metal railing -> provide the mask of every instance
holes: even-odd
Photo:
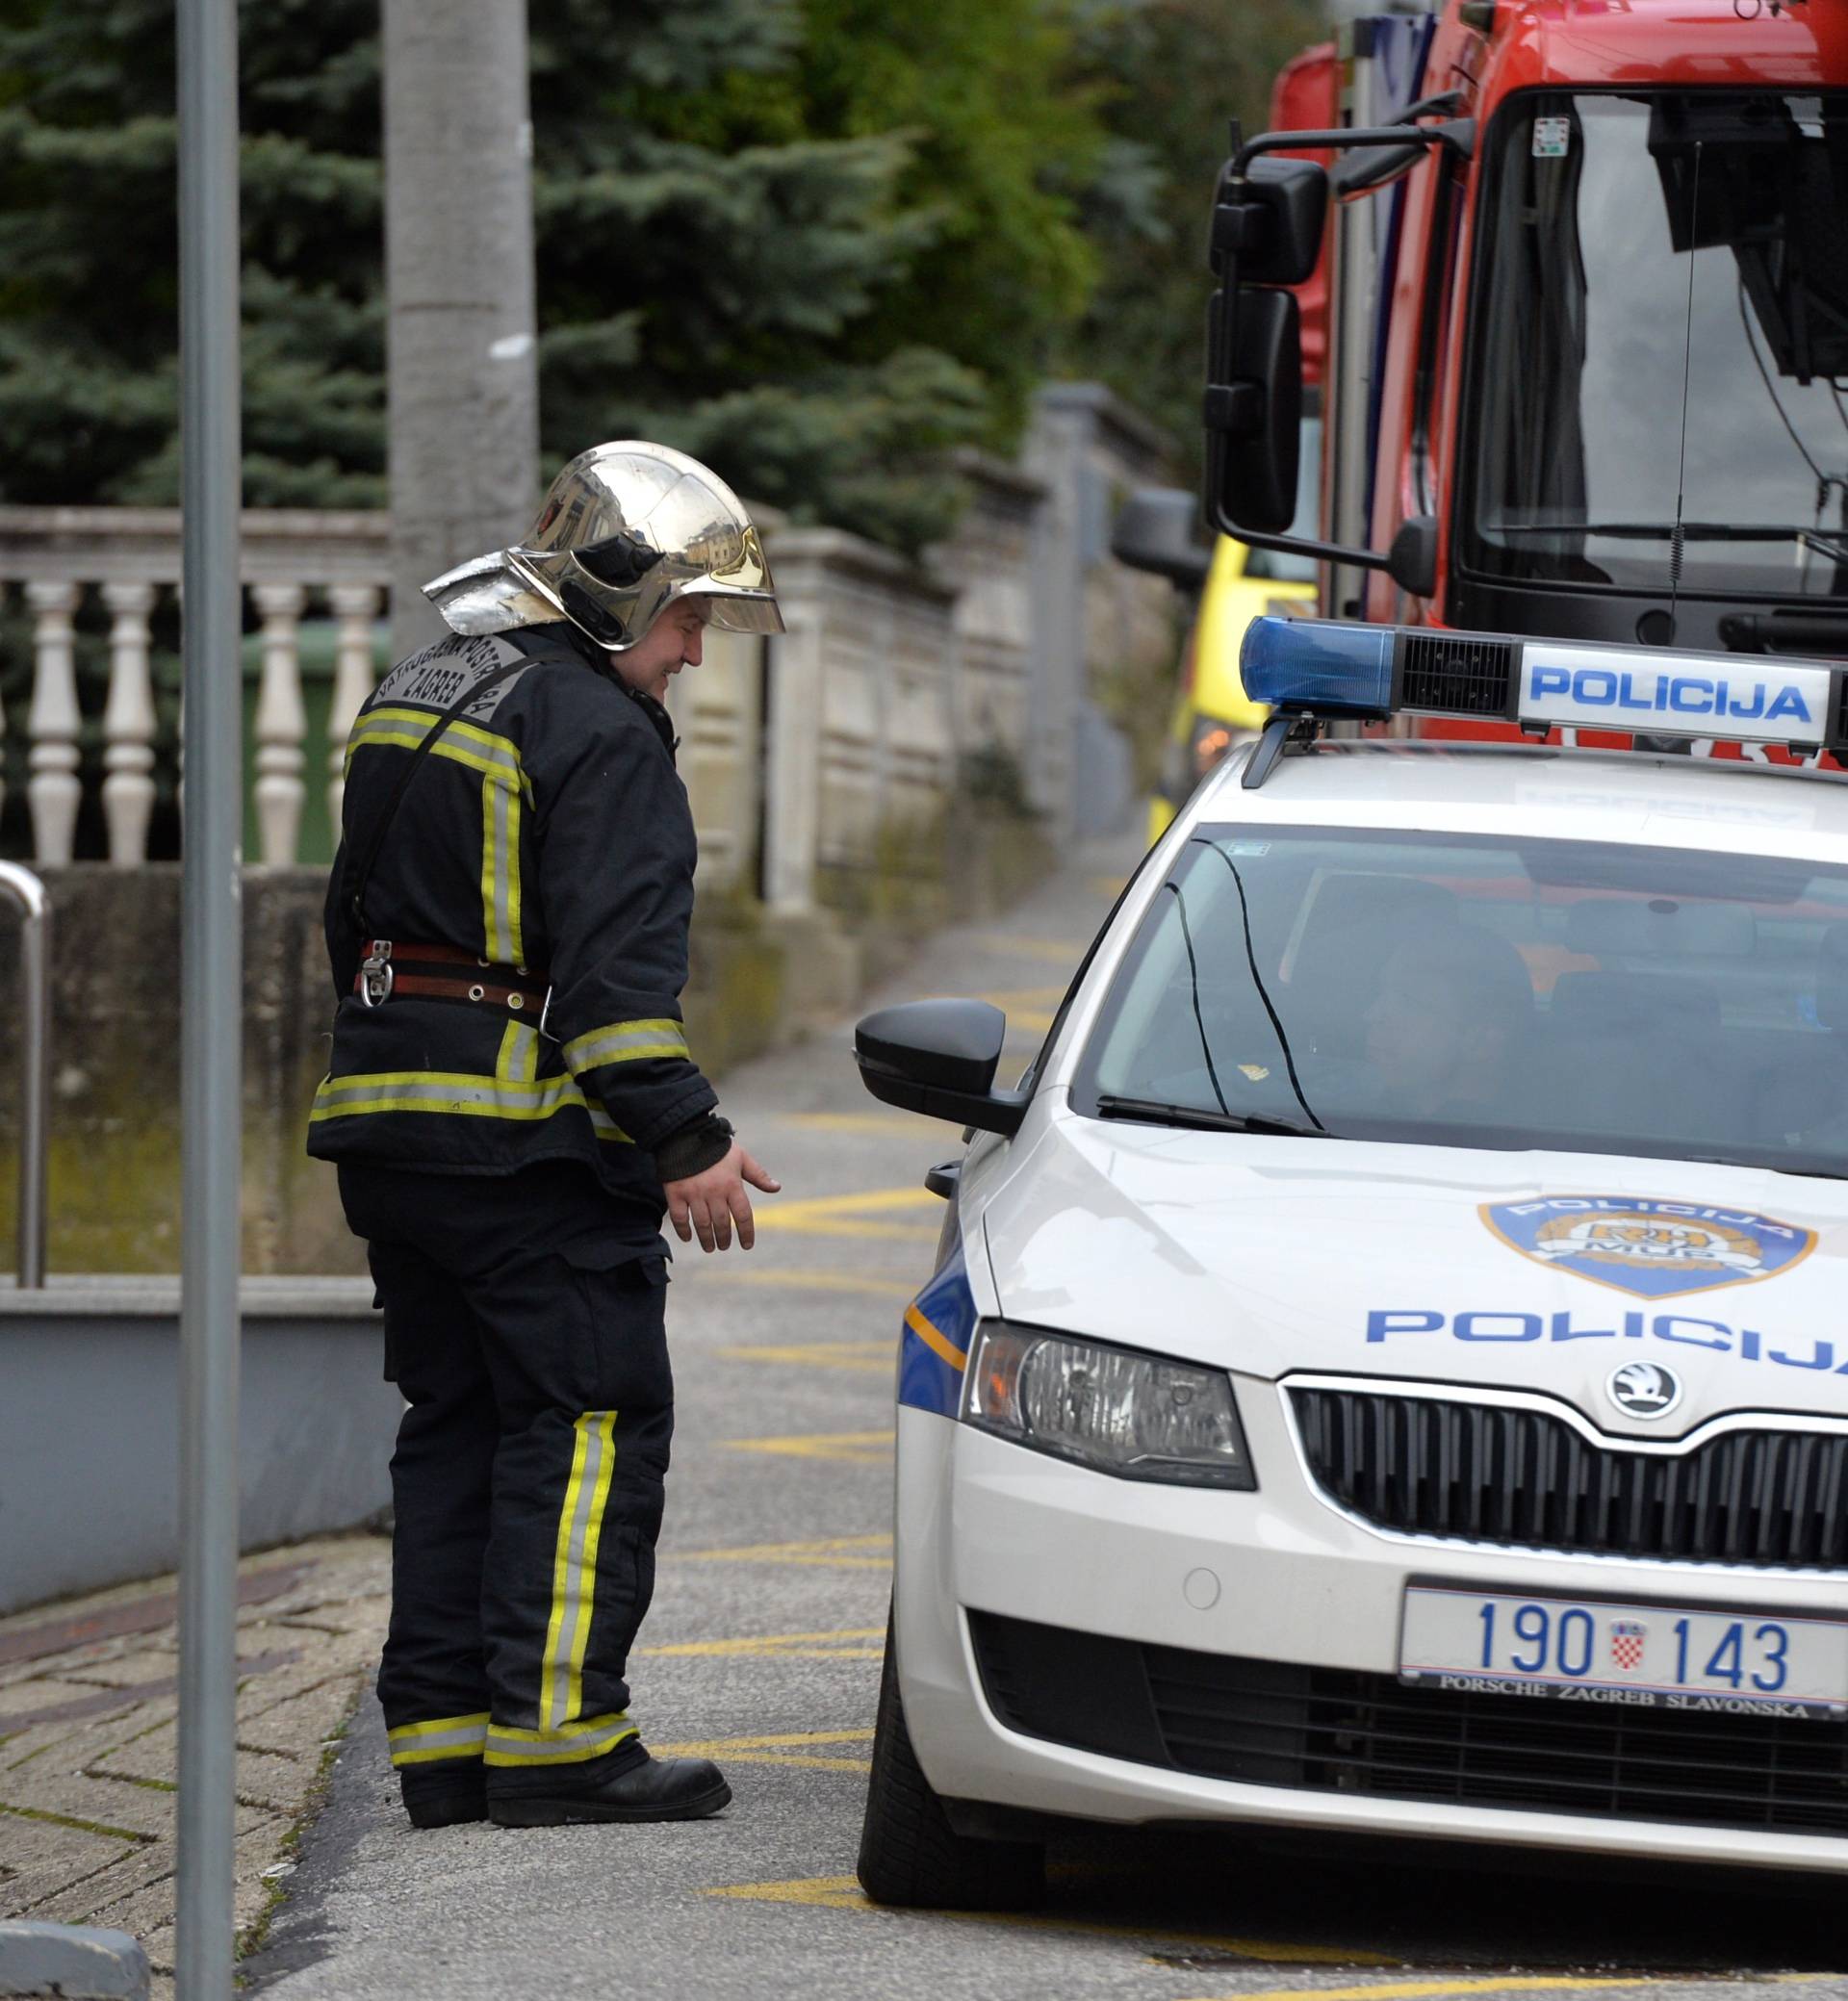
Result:
[[[21,1000],[23,1030],[17,1232],[17,1287],[37,1290],[44,1285],[47,1225],[51,925],[49,905],[41,881],[31,869],[0,860],[0,891],[21,911]]]

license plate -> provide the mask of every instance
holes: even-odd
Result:
[[[1746,1613],[1509,1595],[1417,1583],[1407,1586],[1400,1650],[1400,1679],[1453,1688],[1723,1713],[1763,1713],[1838,1717],[1848,1713],[1848,1621],[1770,1613]]]

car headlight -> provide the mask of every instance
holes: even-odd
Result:
[[[968,1367],[963,1421],[1014,1441],[1121,1477],[1253,1490],[1255,1479],[1229,1378],[1220,1371],[990,1320],[982,1324]]]

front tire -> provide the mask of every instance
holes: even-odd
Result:
[[[858,1864],[859,1881],[872,1902],[895,1907],[976,1910],[1015,1910],[1039,1903],[1044,1888],[1043,1848],[1038,1844],[990,1840],[960,1835],[950,1824],[943,1804],[917,1763],[903,1712],[892,1627],[888,1619],[869,1787]]]

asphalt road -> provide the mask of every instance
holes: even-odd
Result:
[[[669,1310],[679,1386],[679,1425],[656,1601],[631,1669],[636,1713],[655,1750],[695,1749],[723,1762],[736,1798],[720,1819],[670,1827],[413,1833],[398,1813],[375,1705],[366,1700],[263,1954],[245,1967],[267,2001],[458,2001],[619,1993],[634,1997],[1112,1996],[1149,2001],[1336,2001],[1604,1990],[1674,1996],[1717,1984],[1751,1996],[1792,1985],[1848,2001],[1848,1897],[1774,1894],[1764,1884],[1630,1883],[1601,1864],[1541,1875],[1486,1858],[1466,1868],[1347,1848],[1286,1853],[1247,1840],[1081,1832],[1054,1848],[1048,1902],[1025,1918],[889,1912],[866,1906],[853,1880],[888,1588],[892,1354],[901,1307],[927,1272],[941,1208],[920,1186],[926,1167],[960,1150],[954,1131],[881,1109],[860,1090],[847,1027],[726,1080],[725,1110],[785,1186],[751,1256],[680,1254]],[[1006,921],[939,937],[882,999],[979,992],[1004,1004],[1024,1061],[1125,869],[1121,853],[1092,852]]]

